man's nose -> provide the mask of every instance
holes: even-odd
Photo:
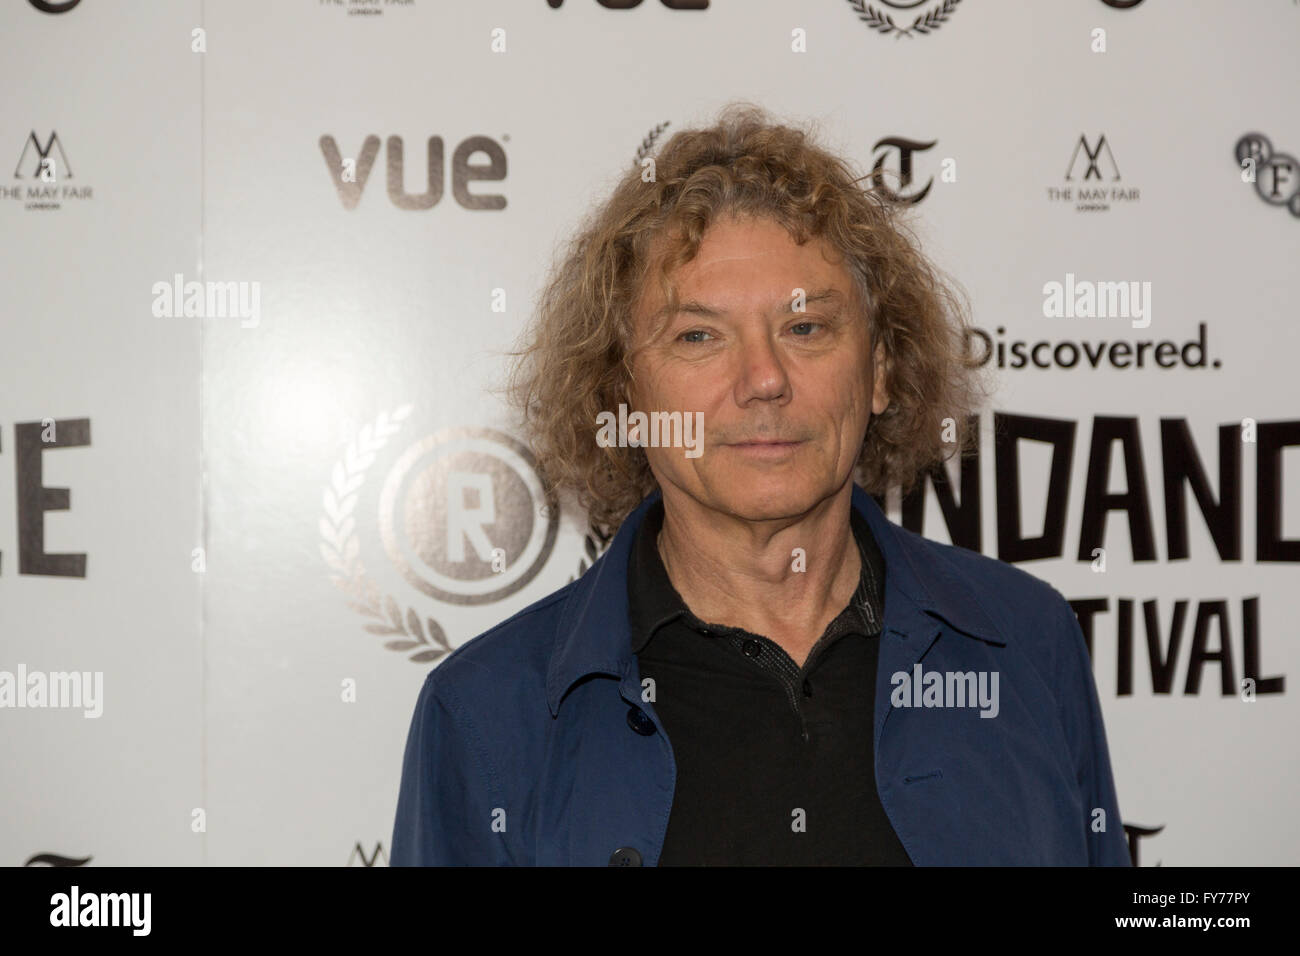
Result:
[[[789,385],[788,375],[783,358],[776,348],[770,336],[765,334],[743,338],[740,345],[737,391],[737,400],[743,402],[753,398],[769,400],[781,397],[788,391]]]

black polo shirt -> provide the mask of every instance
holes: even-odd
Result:
[[[874,777],[873,716],[879,637],[883,622],[884,562],[866,521],[851,508],[851,525],[862,559],[862,576],[853,598],[815,644],[802,668],[773,640],[738,628],[703,622],[692,613],[672,584],[656,548],[665,510],[660,500],[647,512],[631,550],[628,579],[632,649],[637,654],[642,680],[653,679],[653,706],[667,733],[677,767],[676,789],[659,865],[912,865],[880,803]]]

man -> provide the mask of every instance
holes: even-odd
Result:
[[[913,486],[928,468],[967,445],[979,384],[965,352],[960,309],[887,204],[802,132],[768,122],[759,109],[729,108],[713,128],[677,133],[656,157],[653,177],[634,170],[587,225],[547,287],[512,385],[547,486],[575,494],[598,530],[618,529],[606,553],[580,578],[458,649],[427,677],[410,727],[392,845],[392,864],[650,865],[669,864],[1129,864],[1089,657],[1074,612],[1056,589],[1023,571],[974,552],[929,541],[888,521],[873,495]],[[607,426],[620,406],[629,434],[611,442]],[[688,430],[657,426],[702,423],[702,448]]]

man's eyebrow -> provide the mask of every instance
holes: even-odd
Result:
[[[716,318],[726,314],[725,310],[721,310],[693,299],[680,302],[674,314],[686,314],[703,316],[709,318]],[[833,288],[824,288],[805,294],[804,299],[805,306],[826,301],[842,300],[844,296],[840,290]],[[793,311],[794,297],[793,293],[787,298],[781,299],[771,307],[770,312]],[[670,314],[670,310],[665,307],[656,314],[657,319]]]

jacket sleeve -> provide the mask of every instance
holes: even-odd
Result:
[[[507,865],[510,861],[505,832],[500,832],[504,803],[496,776],[480,735],[452,690],[438,684],[436,669],[426,679],[417,701],[406,744],[390,854],[390,866]]]
[[[1089,866],[1132,866],[1117,799],[1105,731],[1089,653],[1076,615],[1066,599],[1057,591],[1060,603],[1057,682],[1062,722],[1070,748],[1085,816],[1081,823],[1086,834]]]

